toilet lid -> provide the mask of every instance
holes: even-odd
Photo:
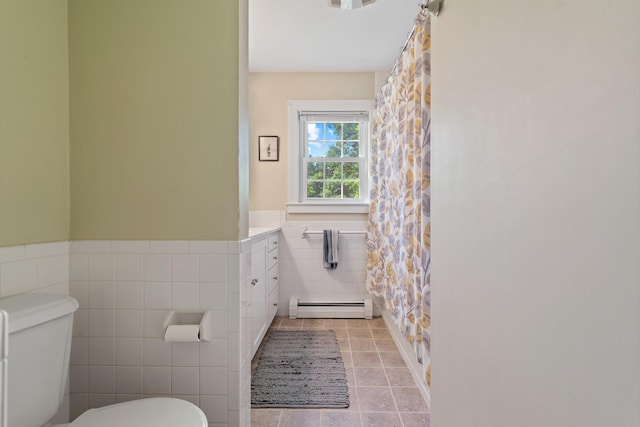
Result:
[[[94,409],[88,410],[71,423],[68,427],[199,427],[207,427],[208,423],[205,415],[198,407],[191,403],[177,398],[146,398]]]

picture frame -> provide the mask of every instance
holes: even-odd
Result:
[[[279,161],[279,136],[259,136],[259,154],[259,161]]]

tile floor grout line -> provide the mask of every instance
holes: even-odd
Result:
[[[349,344],[349,355],[351,359],[351,369],[353,381],[353,390],[357,397],[358,393],[358,382],[356,376],[355,370],[355,366],[353,360],[353,348],[351,342],[351,338],[348,332],[348,327],[347,330],[347,340]],[[360,422],[360,426],[364,426],[364,421],[360,404],[358,396],[358,417]]]
[[[376,335],[381,339],[387,338],[384,334],[379,332],[374,335],[374,329],[389,332],[385,324],[383,328],[378,327],[372,328],[372,321],[353,321],[353,319],[342,319],[343,323],[334,322],[328,323],[328,319],[310,319],[313,320],[324,320],[321,322],[313,321],[307,322],[306,328],[304,325],[304,319],[298,319],[292,322],[284,322],[285,318],[281,318],[273,322],[271,329],[305,330],[312,329],[336,330],[338,336],[338,330],[344,330],[344,332],[339,332],[340,336],[344,336],[348,345],[348,351],[342,352],[351,359],[350,369],[352,370],[353,378],[353,386],[354,396],[358,404],[357,410],[352,409],[344,414],[353,414],[343,418],[339,425],[344,425],[365,427],[365,412],[360,404],[358,390],[363,388],[376,387],[375,385],[358,387],[358,383],[355,372],[355,364],[353,356],[354,350],[352,344],[352,339],[357,340],[361,340],[364,342],[356,341],[361,346],[358,351],[370,351],[370,344],[365,345],[364,340],[372,340],[374,351],[377,356],[380,367],[383,371],[384,377],[387,383],[387,388],[391,394],[392,399],[395,411],[391,412],[387,411],[378,411],[374,410],[366,412],[369,416],[377,414],[395,414],[397,427],[402,427],[407,425],[401,415],[397,399],[393,391],[387,367],[382,358],[382,353],[393,356],[394,354],[400,356],[399,351],[395,345],[393,349],[387,348],[383,349],[387,351],[382,352],[376,339]],[[296,413],[296,409],[291,409],[285,418],[286,409],[281,409],[276,416],[271,417],[271,424],[251,424],[255,427],[263,427],[267,426],[276,427],[291,427],[291,416]],[[327,407],[317,412],[318,416],[313,426],[320,426],[324,422],[331,422],[332,418],[327,416],[330,411]],[[398,368],[407,367],[403,362],[402,367],[393,359],[389,361],[393,366],[388,366],[388,368]],[[412,379],[411,385],[402,380],[398,387],[415,387],[415,383]],[[368,330],[370,334],[366,339],[362,332],[354,332],[350,335],[348,331],[354,331],[357,330]],[[349,423],[348,419],[352,420],[350,424],[342,424],[345,422]],[[366,368],[369,366],[360,366],[360,368]],[[259,413],[260,409],[255,409]],[[415,412],[422,413],[422,411],[416,411]],[[338,413],[342,410],[336,410]]]
[[[349,338],[350,348],[350,354],[352,362],[352,366],[354,382],[355,383],[354,388],[356,395],[358,394],[357,380],[356,377],[355,370],[355,366],[353,362],[353,350],[351,346],[351,338]],[[359,395],[358,398],[358,413],[360,420],[361,427],[362,426],[364,426],[364,418],[362,410],[361,406],[360,408]]]
[[[380,358],[381,363],[383,367],[382,369],[388,384],[389,384],[389,389],[391,393],[392,399],[394,403],[395,409],[396,407],[396,412],[400,421],[400,426],[398,427],[404,427],[404,422],[400,413],[400,412],[391,384],[391,382],[388,375],[383,361],[380,355],[380,353],[378,350],[378,354]],[[377,349],[377,345],[376,343],[376,347]]]

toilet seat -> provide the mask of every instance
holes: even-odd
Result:
[[[148,398],[111,405],[105,407],[88,410],[67,426],[71,427],[201,427],[207,427],[208,423],[205,414],[195,405],[182,399],[158,397],[160,398]]]

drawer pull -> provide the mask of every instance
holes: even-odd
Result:
[[[275,276],[274,275],[273,280],[278,280],[278,278],[279,277]]]
[[[274,255],[273,260],[276,260],[276,262],[278,258],[279,257],[275,256]]]
[[[256,278],[252,279],[251,284],[252,286],[256,286],[258,282],[258,280],[259,279]]]
[[[275,303],[272,305],[277,308],[279,306],[277,305],[279,304]]]

